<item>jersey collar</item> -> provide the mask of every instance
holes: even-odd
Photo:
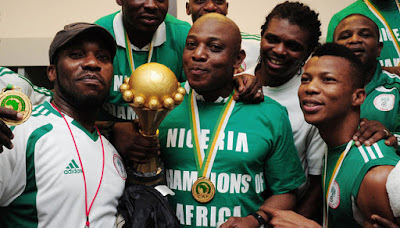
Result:
[[[122,18],[122,12],[120,12],[115,15],[113,22],[113,25],[115,37],[117,45],[121,47],[126,48],[125,41],[124,28]],[[164,20],[157,29],[154,36],[154,40],[153,44],[155,47],[160,46],[166,41],[166,26]],[[148,44],[142,48],[141,49],[137,47],[132,44],[132,47],[134,51],[149,51],[149,48],[150,44]]]

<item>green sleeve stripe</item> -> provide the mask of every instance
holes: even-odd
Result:
[[[26,186],[22,194],[13,201],[4,211],[7,214],[3,214],[4,218],[7,218],[7,227],[17,227],[36,228],[38,225],[37,205],[36,204],[37,188],[35,174],[35,150],[38,140],[53,129],[53,127],[51,124],[47,124],[33,131],[28,140],[26,148]]]
[[[45,88],[36,86],[28,79],[27,78],[12,71],[6,68],[2,67],[0,67],[0,76],[10,75],[15,74],[13,75],[18,75],[18,77],[26,81],[32,87],[34,91],[47,96],[53,96],[53,93],[49,90]]]

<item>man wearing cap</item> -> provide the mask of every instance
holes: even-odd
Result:
[[[115,41],[109,32],[98,25],[85,23],[76,23],[65,26],[54,38],[50,47],[50,64],[47,69],[48,79],[54,83],[54,96],[51,102],[45,100],[42,104],[33,107],[32,116],[24,123],[11,128],[15,137],[12,149],[6,149],[0,155],[0,227],[112,227],[115,222],[118,200],[124,189],[126,174],[121,158],[114,148],[99,132],[95,124],[97,113],[109,92],[113,71],[112,61],[116,51]]]

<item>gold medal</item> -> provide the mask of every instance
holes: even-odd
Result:
[[[22,93],[18,87],[15,88],[11,86],[7,86],[0,95],[0,106],[3,107],[7,108],[12,109],[22,114],[23,116],[22,120],[18,121],[0,117],[0,120],[2,120],[8,125],[15,126],[13,125],[18,125],[26,121],[30,116],[32,112],[32,106],[31,102],[27,96],[23,93]]]
[[[207,203],[211,201],[214,197],[215,193],[215,189],[214,185],[210,180],[210,179],[203,177],[201,177],[197,179],[192,186],[192,195],[195,200],[201,203]]]

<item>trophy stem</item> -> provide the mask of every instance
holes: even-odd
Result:
[[[129,182],[131,182],[135,184],[141,184],[149,186],[153,186],[159,184],[162,180],[164,172],[163,171],[160,164],[161,163],[158,156],[156,156],[151,158],[149,163],[143,164],[133,164],[132,176],[132,180]],[[154,135],[147,135],[142,132],[142,130],[138,130],[144,137],[153,138],[151,139],[158,138],[158,133]]]

